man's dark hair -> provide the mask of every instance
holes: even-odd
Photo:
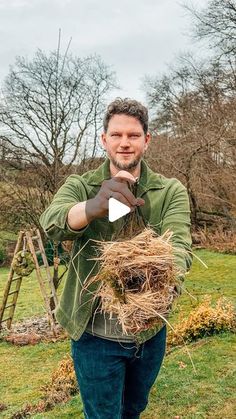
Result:
[[[127,98],[121,99],[123,98],[117,98],[109,104],[103,121],[104,132],[107,132],[108,126],[110,120],[113,116],[118,114],[122,114],[136,118],[141,124],[143,128],[145,135],[148,130],[148,112],[147,108],[137,101]]]

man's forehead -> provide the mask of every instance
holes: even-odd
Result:
[[[123,114],[116,114],[112,116],[108,124],[108,129],[109,131],[119,129],[131,129],[131,130],[135,129],[137,131],[143,131],[143,128],[139,120],[136,118],[135,117]]]

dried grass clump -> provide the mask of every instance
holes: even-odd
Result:
[[[48,402],[57,403],[64,401],[66,401],[73,395],[78,391],[77,385],[73,363],[70,356],[65,356],[59,364],[58,368],[53,372],[52,377],[50,383],[42,387],[44,394],[44,399],[48,401]]]
[[[174,299],[177,295],[175,288],[177,281],[176,277],[178,273],[174,263],[173,247],[170,241],[172,233],[168,231],[159,237],[151,228],[145,228],[141,233],[128,240],[121,240],[109,242],[99,242],[101,252],[101,256],[95,259],[100,261],[101,265],[101,269],[96,276],[90,279],[89,283],[96,281],[102,281],[96,294],[101,300],[100,311],[108,313],[111,317],[116,314],[118,322],[122,325],[123,334],[135,334],[152,326],[158,323],[162,323],[164,318],[168,315]]]
[[[209,229],[200,229],[192,233],[194,248],[206,248],[221,253],[232,254],[236,254],[236,232],[232,230],[227,230],[225,231],[221,226],[212,231]]]
[[[32,333],[12,333],[5,337],[4,340],[17,346],[32,345],[34,345],[40,342],[41,341],[41,337],[35,333],[34,333],[30,332]]]
[[[11,419],[22,419],[31,416],[32,414],[39,413],[50,410],[58,403],[66,402],[74,395],[78,392],[77,384],[72,360],[70,356],[65,356],[59,364],[58,368],[53,372],[52,377],[50,383],[42,387],[43,394],[43,398],[36,405],[32,404],[27,404],[20,410],[12,415]]]
[[[185,320],[180,321],[180,323],[175,326],[174,331],[169,331],[168,342],[171,345],[181,345],[185,342],[190,342],[204,337],[213,335],[225,331],[236,331],[236,315],[233,304],[224,297],[219,298],[214,306],[212,307],[211,296],[205,296],[203,302],[190,313],[189,317]]]

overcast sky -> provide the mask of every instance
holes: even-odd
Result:
[[[147,75],[161,74],[167,70],[167,65],[174,62],[176,56],[180,53],[193,48],[191,39],[187,35],[191,27],[191,19],[181,5],[182,0],[24,0],[0,0],[0,81],[2,81],[9,71],[9,65],[14,63],[16,55],[32,57],[38,47],[46,51],[55,49],[57,45],[59,27],[62,32],[62,49],[65,49],[72,36],[70,51],[79,56],[84,56],[94,53],[99,54],[106,64],[110,65],[116,72],[118,81],[122,89],[118,92],[114,92],[114,96],[118,95],[131,97],[145,101],[145,95],[140,89],[142,76]],[[197,0],[199,6],[207,4],[207,0]]]

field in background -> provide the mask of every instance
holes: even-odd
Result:
[[[195,374],[189,357],[184,348],[173,348],[166,357],[160,374],[151,392],[148,408],[142,416],[142,419],[175,418],[234,418],[233,407],[235,402],[234,395],[235,383],[233,379],[234,364],[233,360],[235,336],[229,333],[225,333],[220,335],[203,339],[187,346],[189,350],[197,372]],[[8,418],[28,402],[35,403],[41,398],[40,387],[50,380],[51,374],[65,354],[70,353],[70,342],[67,340],[62,342],[50,343],[40,343],[35,346],[16,347],[5,342],[0,342],[0,357],[1,361],[0,382],[0,403],[8,404],[8,409],[0,413],[1,417]],[[188,292],[192,297],[185,293],[181,297],[171,320],[173,326],[178,320],[178,315],[186,316],[203,298],[205,294],[211,294],[214,301],[223,295],[235,302],[236,292],[235,274],[236,270],[236,257],[232,255],[226,255],[202,250],[195,253],[209,266],[207,270],[196,258],[190,274],[186,276],[185,286]],[[44,313],[43,303],[35,275],[24,279],[17,306],[15,321],[35,315]],[[34,415],[33,418],[83,418],[81,401],[79,394],[64,405],[59,405],[50,412]],[[0,268],[0,302],[7,276],[8,269]]]

